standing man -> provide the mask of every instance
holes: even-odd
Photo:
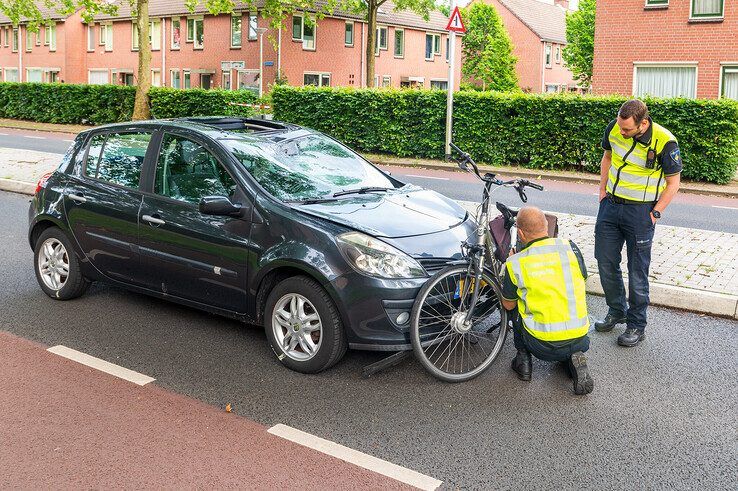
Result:
[[[679,189],[682,161],[676,138],[666,129],[652,121],[645,103],[633,98],[622,105],[615,120],[608,125],[602,143],[604,154],[601,162],[600,201],[595,230],[595,251],[601,282],[609,309],[606,319],[595,323],[595,329],[600,332],[610,332],[616,324],[627,323],[626,331],[618,337],[618,345],[629,347],[636,346],[645,338],[646,312],[649,301],[649,289],[648,276],[655,225]],[[623,243],[627,245],[629,292],[627,305],[620,266]]]
[[[565,362],[574,383],[574,391],[578,396],[592,392],[594,384],[588,368],[584,353],[589,347],[588,329],[590,324],[587,312],[585,286],[586,270],[580,250],[571,241],[548,237],[548,224],[544,213],[536,207],[524,207],[517,214],[518,239],[523,249],[507,258],[502,294],[502,303],[505,308],[514,312],[513,322],[514,344],[518,352],[512,363],[512,368],[521,380],[531,381],[532,367],[531,353],[541,360]]]

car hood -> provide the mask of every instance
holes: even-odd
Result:
[[[466,211],[455,202],[436,192],[409,185],[388,193],[370,193],[340,198],[335,201],[305,205],[295,205],[296,209],[369,234],[376,237],[397,238],[430,234],[451,229],[463,222],[466,217]]]

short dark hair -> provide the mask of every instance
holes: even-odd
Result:
[[[649,117],[648,109],[645,103],[638,99],[632,99],[625,102],[619,109],[618,116],[623,119],[633,118],[636,124],[640,123]]]

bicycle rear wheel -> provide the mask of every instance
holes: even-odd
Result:
[[[437,273],[428,280],[417,296],[412,310],[410,334],[415,356],[430,373],[437,378],[449,382],[459,382],[472,379],[488,368],[500,352],[506,336],[507,314],[500,301],[501,296],[499,288],[493,276],[485,272],[479,285],[479,298],[470,322],[464,322],[473,291],[476,287],[473,273],[468,273],[468,266],[451,266]]]

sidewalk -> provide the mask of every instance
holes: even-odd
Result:
[[[651,300],[652,304],[738,319],[738,234],[718,232],[659,225],[654,238],[653,261],[651,267]],[[60,155],[0,148],[0,190],[32,194],[41,175],[54,169],[58,164]],[[591,276],[587,283],[588,291],[594,294],[602,294],[593,252],[595,217],[577,215],[557,214],[560,219],[560,235],[575,241],[583,253]],[[472,213],[478,204],[471,202],[459,202]],[[623,271],[628,271],[624,260],[622,267]]]

